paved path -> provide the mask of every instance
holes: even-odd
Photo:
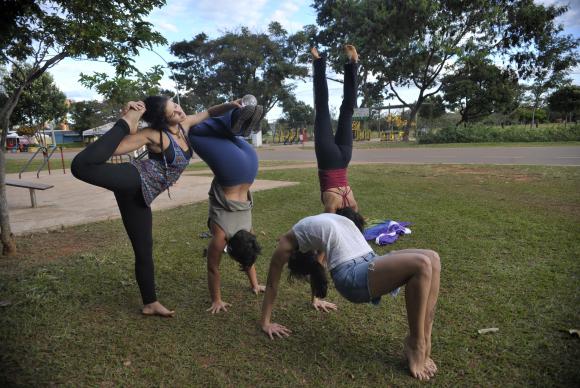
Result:
[[[46,230],[57,229],[63,227],[117,218],[120,216],[113,193],[105,189],[90,185],[75,179],[67,169],[67,175],[60,172],[50,175],[43,173],[38,180],[35,174],[31,173],[23,174],[22,180],[33,182],[52,184],[54,188],[43,191],[37,191],[38,208],[31,208],[30,197],[27,189],[7,186],[7,195],[10,219],[13,233],[19,235]],[[153,210],[168,209],[205,200],[213,177],[191,175],[186,172],[171,189],[171,200],[165,192],[155,200],[152,207]],[[256,191],[295,185],[295,182],[288,182],[265,180],[256,180],[252,188]],[[18,179],[18,174],[8,174],[7,179]]]
[[[436,164],[440,163],[453,164],[505,164],[540,165],[580,166],[580,146],[525,146],[509,147],[505,146],[489,147],[444,147],[374,148],[369,149],[354,148],[352,161],[363,162],[407,164]],[[299,145],[279,146],[266,145],[258,150],[260,160],[316,161],[312,141],[303,146]],[[9,154],[5,155],[9,159],[27,159],[31,154],[23,153]],[[72,159],[79,151],[65,151],[65,159]]]
[[[440,147],[378,148],[364,149],[356,147],[353,151],[352,161],[359,162],[409,164],[490,164],[547,165],[580,166],[580,146],[574,146],[502,147],[454,147],[444,148]],[[273,160],[316,161],[313,147],[289,146],[266,146],[259,150],[260,160]]]

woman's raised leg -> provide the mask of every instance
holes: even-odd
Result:
[[[326,66],[325,59],[320,57],[317,50],[314,47],[311,51],[314,57],[313,64],[313,78],[314,94],[315,116],[314,133],[315,139],[315,151],[319,168],[324,169],[332,169],[341,168],[341,155],[340,151],[336,145],[333,133],[328,102],[329,97],[326,76]]]

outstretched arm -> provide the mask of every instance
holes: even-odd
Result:
[[[130,134],[124,137],[113,153],[113,155],[122,155],[138,149],[150,143],[149,135],[151,131],[147,129],[137,132],[137,128],[141,117],[145,111],[145,104],[141,101],[130,101],[122,108],[122,119],[126,121],[130,128]]]
[[[241,107],[241,99],[240,99],[222,104],[212,106],[205,111],[192,115],[188,115],[185,119],[181,124],[187,134],[192,126],[196,125],[211,117],[221,116],[230,110]]]
[[[246,269],[246,274],[248,277],[250,283],[250,287],[253,292],[257,295],[261,292],[265,292],[265,286],[259,284],[255,267],[255,265],[252,265],[247,271]]]
[[[288,234],[281,237],[272,257],[269,268],[265,294],[262,307],[262,312],[260,324],[263,331],[273,340],[275,335],[281,338],[290,335],[291,331],[284,326],[271,322],[271,316],[275,299],[277,295],[280,279],[284,266],[288,261],[292,247],[291,241],[287,238]]]
[[[231,306],[230,304],[222,301],[221,296],[221,280],[219,268],[222,253],[226,245],[225,235],[222,229],[211,223],[212,238],[209,243],[207,256],[208,282],[208,286],[213,305],[205,311],[211,311],[212,314],[221,312],[222,310],[227,312],[227,307]]]
[[[312,292],[312,306],[318,311],[330,312],[330,310],[337,310],[337,305],[331,302],[319,298],[315,296],[314,291],[311,286]],[[318,252],[316,260],[322,265],[325,266],[325,262],[326,258],[325,256],[325,252]]]

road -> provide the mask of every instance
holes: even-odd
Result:
[[[580,166],[580,146],[521,146],[465,147],[431,147],[387,148],[354,148],[352,160],[358,162],[409,164],[476,164],[529,165]],[[304,147],[299,145],[283,146],[265,146],[258,150],[260,160],[316,161],[312,142]],[[6,153],[7,159],[27,159],[32,154],[24,153]],[[65,150],[64,155],[65,159],[72,159],[79,151]]]

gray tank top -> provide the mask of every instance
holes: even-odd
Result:
[[[241,230],[251,231],[252,227],[252,217],[253,197],[250,191],[248,191],[248,201],[237,201],[226,199],[223,189],[214,178],[208,193],[209,197],[209,204],[208,225],[213,222],[223,229],[226,235],[226,238],[229,239],[236,233]]]

